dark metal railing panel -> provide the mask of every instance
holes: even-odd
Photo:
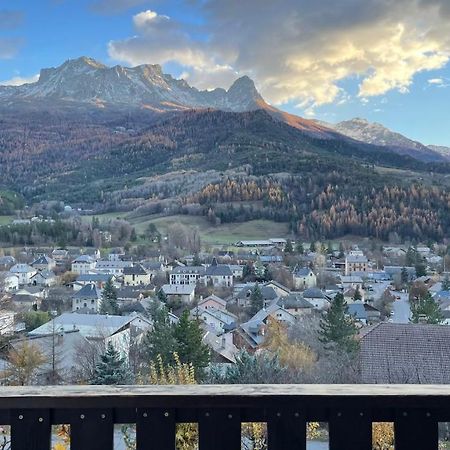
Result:
[[[136,435],[137,450],[175,450],[176,415],[175,410],[168,408],[145,408],[137,410]]]
[[[421,409],[408,410],[403,409],[397,411],[397,417],[395,421],[395,450],[438,450],[438,423],[432,411]]]
[[[10,421],[11,427],[11,446],[12,450],[49,450],[51,443],[51,430],[50,411],[47,409],[39,409],[27,410],[15,409],[11,411]]]
[[[239,409],[234,409],[230,408],[222,409],[209,409],[201,411],[199,419],[199,450],[228,450],[241,448],[241,415]]]
[[[70,428],[70,446],[71,450],[113,450],[114,446],[114,418],[112,409],[75,409],[71,411]]]
[[[372,450],[372,419],[369,411],[360,407],[355,409],[350,410],[342,408],[330,412],[329,423],[329,432],[330,450]]]
[[[371,444],[372,422],[395,422],[396,450],[437,450],[438,422],[450,421],[450,386],[423,386],[417,385],[395,386],[345,385],[341,386],[305,385],[227,385],[226,386],[75,386],[0,388],[0,423],[12,426],[12,450],[49,450],[52,424],[71,424],[71,450],[113,449],[113,424],[137,423],[137,450],[175,450],[176,423],[199,423],[199,450],[240,449],[241,422],[267,422],[270,450],[306,449],[306,421],[329,422],[330,438],[330,450],[370,450]]]
[[[290,407],[292,408],[286,408],[270,409],[268,416],[268,437],[269,449],[280,450],[306,450],[306,422],[304,414],[301,412],[300,408]]]

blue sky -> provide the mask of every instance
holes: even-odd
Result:
[[[339,9],[335,8],[336,1],[288,0],[42,0],[37,1],[17,0],[6,7],[0,3],[0,81],[34,77],[42,67],[56,66],[68,59],[87,55],[109,64],[161,63],[167,72],[183,77],[198,88],[228,87],[237,76],[246,75],[252,77],[265,98],[273,104],[295,114],[332,122],[358,117],[379,122],[410,137],[428,144],[450,145],[450,2],[446,0],[339,0]]]

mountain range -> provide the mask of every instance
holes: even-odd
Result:
[[[145,216],[157,214],[189,214],[206,216],[212,224],[263,218],[288,223],[292,230],[307,240],[326,239],[347,235],[374,236],[381,239],[442,239],[450,228],[450,162],[449,149],[424,145],[364,119],[356,119],[334,124],[305,119],[279,110],[265,101],[249,77],[241,77],[226,90],[201,91],[164,73],[159,65],[143,65],[132,68],[118,66],[108,67],[90,58],[82,57],[42,71],[38,81],[20,86],[0,86],[0,214],[10,214],[19,204],[26,204],[45,215],[65,204],[98,212],[124,211]]]
[[[281,121],[314,137],[337,140],[348,139],[382,147],[397,154],[407,155],[424,162],[441,162],[450,161],[450,148],[424,145],[392,131],[377,123],[371,123],[364,119],[357,118],[335,124],[305,119],[282,111],[268,104],[258,92],[253,81],[247,75],[237,79],[228,90],[220,88],[202,91],[190,86],[186,81],[163,73],[161,66],[148,64],[130,68],[117,65],[111,68],[89,57],[81,57],[77,59],[67,61],[58,67],[42,69],[38,81],[20,86],[0,86],[0,108],[11,108],[16,111],[33,109],[42,110],[64,108],[102,110],[142,110],[156,114],[179,112],[194,109],[210,109],[235,112],[244,112],[262,109],[269,113],[274,119]]]
[[[365,119],[361,118],[355,118],[350,120],[344,121],[334,124],[319,122],[321,125],[334,130],[341,134],[362,142],[382,146],[391,150],[399,154],[404,154],[426,162],[437,162],[450,160],[450,148],[439,146],[426,145],[410,139],[385,127],[379,123],[372,123]]]

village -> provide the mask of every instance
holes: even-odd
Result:
[[[138,369],[136,354],[144,338],[153,328],[152,308],[165,308],[171,324],[177,324],[184,313],[202,329],[202,341],[209,349],[211,366],[233,366],[242,352],[257,354],[266,348],[270,328],[277,324],[286,329],[305,330],[326,317],[337,296],[343,301],[346,316],[355,326],[359,343],[358,380],[363,383],[429,382],[442,383],[449,377],[443,369],[449,364],[436,349],[450,341],[450,285],[445,269],[445,254],[439,246],[404,246],[400,245],[368,246],[364,251],[357,246],[341,243],[328,244],[295,242],[281,237],[264,240],[242,240],[229,247],[183,255],[175,259],[156,251],[154,256],[139,259],[120,248],[104,250],[82,248],[25,248],[13,255],[0,256],[0,317],[2,384],[12,384],[10,365],[15,364],[13,355],[30,343],[44,354],[43,362],[31,368],[26,380],[27,384],[63,384],[87,382],[85,360],[91,355],[95,364],[104,349],[111,344],[130,366]]]

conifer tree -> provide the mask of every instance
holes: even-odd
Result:
[[[354,301],[358,301],[362,300],[362,296],[358,285],[357,287],[354,294],[353,299]]]
[[[208,366],[210,359],[210,355],[209,348],[203,342],[203,335],[204,333],[200,326],[199,319],[190,320],[188,311],[184,311],[174,329],[174,337],[177,343],[177,353],[180,359],[181,363],[192,365],[197,375],[201,377],[205,368]]]
[[[284,253],[290,254],[293,253],[293,247],[292,243],[290,239],[287,239],[284,249]]]
[[[402,284],[407,284],[409,280],[409,275],[407,270],[404,266],[401,270],[401,280]]]
[[[117,292],[114,286],[111,277],[105,284],[102,293],[100,311],[101,314],[108,314],[119,315],[119,308],[117,300]]]
[[[111,342],[109,342],[105,351],[100,357],[100,361],[97,364],[91,384],[98,385],[108,385],[127,384],[131,382],[131,373],[125,360],[113,346]]]
[[[147,361],[156,361],[159,355],[162,360],[163,364],[169,365],[173,364],[173,355],[177,350],[177,343],[174,334],[174,328],[169,319],[169,315],[165,305],[158,305],[156,303],[148,310],[153,323],[152,329],[148,331],[143,340],[143,353],[145,354]]]
[[[335,344],[340,349],[350,353],[357,349],[357,342],[356,340],[357,328],[353,319],[347,313],[348,309],[347,304],[342,293],[338,293],[333,300],[330,308],[327,312],[325,318],[321,319],[319,332],[321,342],[328,344]]]
[[[411,320],[412,323],[421,323],[423,319],[423,321],[428,324],[441,324],[444,319],[441,311],[438,304],[432,297],[430,293],[427,293],[425,296],[421,297],[417,300],[411,304],[411,311],[412,315]]]
[[[300,242],[297,242],[295,250],[296,250],[296,252],[300,254],[304,254],[304,250],[303,243],[299,241]]]
[[[250,314],[254,315],[264,307],[264,300],[260,287],[258,283],[256,283],[251,292],[250,297]]]

